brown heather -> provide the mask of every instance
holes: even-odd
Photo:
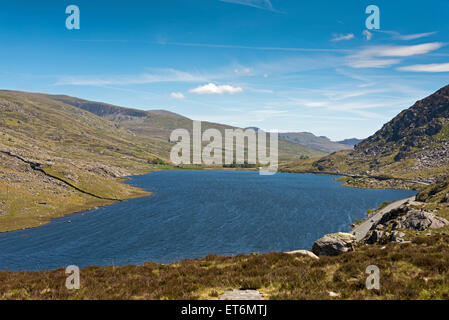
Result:
[[[337,299],[449,299],[449,236],[436,235],[431,237],[416,237],[411,244],[389,244],[384,247],[376,246],[364,246],[357,248],[355,252],[348,253],[335,257],[323,257],[319,260],[314,260],[307,257],[278,253],[243,255],[232,257],[207,256],[203,259],[187,260],[169,265],[163,265],[149,262],[141,266],[105,267],[89,267],[81,270],[81,290],[68,291],[65,287],[65,269],[30,273],[26,272],[13,273],[4,271],[0,272],[0,299],[216,299],[227,289],[255,289],[261,291],[267,299],[336,299],[330,297],[328,291],[333,291],[340,295]],[[379,291],[365,289],[366,276],[365,271],[368,265],[377,265],[380,269],[381,287]]]

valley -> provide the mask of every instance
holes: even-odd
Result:
[[[305,137],[290,133],[279,141],[280,172],[335,175],[341,177],[335,180],[349,187],[380,189],[411,189],[419,191],[415,198],[367,211],[367,220],[354,222],[356,238],[349,233],[326,235],[315,242],[312,250],[319,257],[311,260],[311,253],[274,253],[241,255],[221,257],[215,255],[168,264],[146,262],[143,266],[89,267],[82,269],[86,283],[81,291],[69,292],[61,287],[63,274],[61,270],[18,273],[0,272],[0,280],[4,285],[0,290],[1,298],[78,299],[108,299],[118,295],[127,299],[215,299],[230,289],[258,289],[266,298],[275,299],[380,299],[441,299],[449,296],[446,280],[449,225],[449,165],[447,133],[449,114],[449,85],[402,112],[373,135],[351,147],[335,151],[298,144]],[[224,169],[220,167],[190,166],[173,166],[168,159],[172,144],[168,138],[174,128],[192,129],[192,120],[166,111],[142,111],[69,97],[20,92],[2,91],[0,95],[1,128],[0,145],[0,232],[4,232],[41,226],[58,217],[152,194],[132,184],[125,183],[128,176],[169,169]],[[364,281],[364,267],[367,262],[381,267],[385,276],[390,278],[379,291],[365,291],[360,284]],[[128,280],[130,275],[136,279],[145,278],[150,287],[161,287],[159,283],[169,284],[151,292],[137,282]],[[326,254],[328,242],[336,241],[343,246],[341,252]],[[115,289],[108,289],[97,285],[102,278],[113,276]],[[301,270],[301,286],[297,286],[291,269]],[[219,127],[219,131],[234,127],[205,122],[205,128]],[[185,274],[182,288],[174,282],[179,271]],[[279,271],[268,278],[263,275],[274,267]],[[343,146],[320,137],[335,149]],[[356,232],[363,228],[363,237]],[[40,279],[52,279],[43,284]]]

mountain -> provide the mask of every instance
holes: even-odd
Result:
[[[285,133],[279,133],[280,138],[302,145],[304,145],[327,153],[331,153],[342,150],[350,149],[354,146],[349,143],[344,143],[346,144],[336,142],[332,142],[329,138],[322,136],[318,137],[311,133],[307,132],[289,132]]]
[[[169,156],[173,143],[169,142],[169,137],[173,129],[181,128],[192,129],[192,120],[177,114],[162,110],[145,111],[121,107],[99,102],[94,102],[67,96],[8,91],[0,91],[0,232],[42,225],[51,219],[65,214],[88,209],[121,200],[149,194],[147,192],[123,183],[124,177],[144,173],[157,168],[154,164],[169,162]],[[290,160],[308,156],[323,156],[323,152],[283,140],[279,140],[279,160]],[[222,131],[232,127],[224,125],[204,122],[202,130],[213,127]]]
[[[148,160],[157,158],[159,153],[163,151],[153,139],[136,135],[108,120],[74,106],[36,94],[10,91],[0,91],[0,232],[45,224],[52,218],[101,205],[109,204],[116,200],[144,195],[148,193],[123,183],[123,177],[143,173],[149,170]]]
[[[445,86],[431,95],[417,102],[409,108],[403,111],[374,134],[356,145],[353,151],[343,151],[323,158],[313,163],[313,168],[319,171],[348,172],[416,179],[428,179],[433,180],[449,174],[449,86]]]
[[[144,111],[115,106],[109,104],[89,101],[72,97],[57,95],[44,95],[48,98],[62,102],[90,112],[109,120],[119,127],[123,128],[133,133],[150,138],[158,143],[159,156],[168,160],[170,151],[173,145],[168,142],[171,132],[176,129],[181,128],[192,131],[192,120],[188,118],[175,113],[163,110],[154,110]],[[282,161],[297,159],[302,156],[311,157],[324,155],[326,153],[308,146],[300,145],[281,139],[279,142],[279,160]],[[235,129],[236,127],[204,121],[202,123],[202,130],[213,128],[218,129],[224,137],[224,130],[229,129]]]
[[[355,145],[363,141],[363,139],[351,138],[350,139],[346,139],[341,141],[337,141],[338,144],[341,144],[349,147],[350,148],[354,148]]]

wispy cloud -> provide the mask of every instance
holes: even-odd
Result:
[[[373,46],[365,48],[354,54],[347,57],[347,65],[354,68],[385,68],[401,62],[401,58],[425,54],[438,49],[445,45],[444,43],[438,42],[431,42],[433,43],[428,43],[406,46]]]
[[[432,32],[420,33],[404,35],[396,31],[386,31],[383,30],[378,32],[386,33],[392,35],[393,39],[399,40],[403,40],[405,41],[418,39],[426,37],[428,37],[437,33],[438,32]]]
[[[442,63],[438,64],[420,64],[408,66],[401,67],[396,70],[402,71],[423,72],[437,73],[442,72],[449,72],[449,63]]]
[[[93,86],[116,85],[125,85],[142,84],[164,82],[200,82],[207,81],[204,76],[173,69],[157,69],[150,73],[145,73],[134,75],[123,75],[101,76],[62,76],[54,85],[78,85]]]
[[[240,87],[234,87],[230,85],[217,85],[213,83],[210,83],[190,90],[188,91],[192,93],[203,94],[222,94],[226,93],[233,94],[242,92],[244,90]]]
[[[236,4],[253,7],[256,8],[271,11],[276,12],[270,0],[219,0],[222,2],[234,3]]]
[[[445,45],[440,42],[433,42],[431,43],[427,43],[415,45],[405,46],[379,46],[370,48],[363,51],[362,54],[374,56],[391,57],[406,57],[416,55],[425,54],[438,49]]]
[[[347,63],[347,65],[353,68],[384,68],[392,66],[392,65],[400,63],[401,60],[397,59],[386,59],[364,58],[360,58],[354,59],[350,58]]]
[[[353,33],[348,33],[350,34],[334,34],[332,39],[330,40],[334,42],[346,40],[350,40],[354,38],[355,37]]]
[[[183,93],[179,92],[172,92],[170,96],[173,98],[178,99],[184,99],[185,97]]]
[[[252,73],[252,69],[248,67],[244,67],[242,68],[236,68],[234,69],[234,73],[240,75],[248,75]]]
[[[155,44],[164,45],[180,46],[189,47],[199,47],[216,48],[223,49],[221,48],[232,49],[245,49],[252,50],[275,51],[280,51],[303,52],[349,52],[352,50],[345,49],[323,48],[314,48],[292,47],[284,47],[262,46],[249,46],[239,45],[219,44],[197,43],[173,42],[160,41]]]

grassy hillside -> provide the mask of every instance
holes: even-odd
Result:
[[[38,226],[48,222],[52,218],[101,205],[109,204],[115,201],[149,194],[141,190],[137,189],[123,183],[123,177],[147,172],[159,167],[150,163],[169,162],[169,153],[174,144],[168,141],[172,130],[179,128],[192,129],[192,120],[164,110],[144,111],[126,108],[64,96],[57,96],[11,91],[0,91],[0,232]],[[322,155],[322,152],[285,141],[280,141],[280,161],[296,159],[300,157]],[[202,130],[213,127],[223,131],[233,127],[205,122]]]
[[[0,91],[0,204],[0,232],[27,227],[37,226],[47,222],[50,218],[60,216],[67,213],[111,203],[111,199],[122,199],[149,194],[138,189],[123,184],[123,177],[144,172],[150,169],[147,161],[156,157],[150,151],[152,142],[144,137],[139,137],[122,128],[118,128],[107,120],[81,109],[37,95],[17,92]]]
[[[183,116],[170,112],[162,110],[157,110],[143,111],[115,106],[99,102],[94,102],[66,96],[62,96],[46,95],[46,97],[69,104],[88,111],[105,118],[113,122],[119,127],[126,129],[133,133],[151,138],[157,146],[157,150],[162,158],[168,159],[172,144],[167,144],[172,130],[183,128],[192,131],[192,120]],[[319,149],[296,143],[284,139],[280,139],[279,144],[279,161],[289,161],[305,157],[323,156],[328,153]],[[235,129],[236,127],[204,121],[202,124],[202,131],[212,128],[218,129],[224,137],[224,129]]]

